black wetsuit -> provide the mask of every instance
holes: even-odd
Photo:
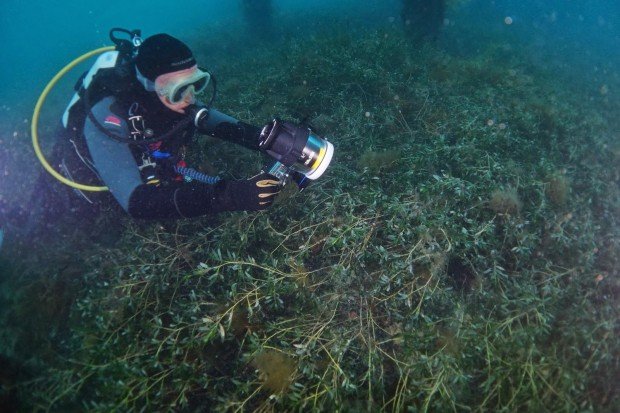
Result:
[[[133,217],[150,219],[189,217],[224,211],[243,210],[245,206],[235,197],[234,186],[224,179],[213,185],[200,182],[184,182],[174,170],[174,165],[180,160],[179,150],[191,140],[196,132],[227,140],[253,150],[258,150],[259,128],[239,121],[214,109],[210,110],[203,129],[199,130],[191,123],[168,140],[145,144],[138,143],[142,137],[163,135],[186,117],[165,107],[154,93],[147,92],[142,89],[120,98],[109,96],[92,105],[92,113],[100,125],[112,134],[125,137],[136,136],[137,145],[118,142],[110,137],[86,117],[81,128],[69,119],[63,137],[71,145],[65,145],[64,158],[67,172],[75,179],[95,185],[105,185],[110,189],[110,193],[122,208]],[[96,194],[83,193],[91,202],[103,202],[92,198],[101,198]]]

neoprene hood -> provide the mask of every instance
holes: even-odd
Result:
[[[163,74],[190,68],[197,64],[192,52],[186,44],[175,38],[167,34],[157,34],[149,37],[140,45],[136,59],[136,66],[140,73],[149,80],[154,82],[157,77]]]

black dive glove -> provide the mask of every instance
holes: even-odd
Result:
[[[256,211],[265,209],[271,205],[275,198],[282,188],[281,182],[274,176],[263,172],[249,179],[241,181],[228,181],[227,187],[231,200],[235,205],[235,210]]]
[[[143,184],[137,187],[131,194],[128,211],[132,217],[145,219],[186,218],[226,211],[256,211],[264,209],[271,205],[283,186],[275,176],[266,173],[262,173],[248,180],[236,181],[223,180],[214,185],[209,185],[197,182],[187,183],[175,183],[171,185],[158,187],[159,186]]]

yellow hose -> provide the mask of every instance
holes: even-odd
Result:
[[[97,192],[110,190],[105,186],[91,186],[82,184],[69,180],[59,173],[48,163],[43,154],[39,145],[38,138],[38,122],[41,108],[50,91],[56,84],[60,78],[77,65],[95,55],[108,51],[116,50],[114,46],[110,46],[97,49],[87,53],[77,58],[71,62],[55,75],[47,85],[41,94],[35,106],[32,119],[31,130],[33,148],[37,157],[45,169],[55,178],[61,182],[74,188],[85,191]]]

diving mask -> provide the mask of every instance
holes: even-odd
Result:
[[[155,82],[155,90],[160,96],[165,98],[172,104],[177,104],[182,102],[191,89],[195,94],[203,92],[208,85],[211,75],[195,66],[191,68],[176,72],[165,74],[158,77]]]

